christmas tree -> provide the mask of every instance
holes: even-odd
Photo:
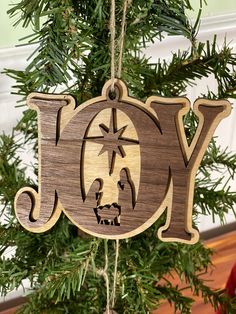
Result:
[[[166,279],[169,273],[174,272],[188,283],[194,295],[201,295],[205,302],[210,302],[216,309],[219,304],[227,304],[229,313],[233,313],[233,303],[229,301],[221,290],[211,290],[201,278],[200,274],[208,270],[211,265],[211,250],[204,247],[202,242],[190,246],[178,243],[163,243],[156,237],[157,229],[165,222],[165,214],[151,227],[142,234],[120,242],[117,274],[113,273],[116,262],[115,241],[99,239],[84,235],[62,215],[55,227],[44,234],[33,234],[23,229],[17,221],[14,214],[14,196],[21,187],[38,185],[32,178],[27,176],[25,166],[19,155],[19,151],[26,145],[31,145],[37,158],[37,120],[35,111],[26,110],[10,136],[4,134],[0,136],[0,183],[1,213],[5,218],[0,224],[1,251],[0,268],[0,291],[2,295],[19,287],[24,279],[29,279],[32,287],[27,303],[20,309],[18,313],[103,313],[107,308],[107,292],[113,291],[110,307],[118,313],[149,313],[167,299],[175,308],[183,313],[190,313],[194,300],[182,295],[182,291]],[[31,56],[30,63],[23,72],[8,68],[5,72],[16,80],[15,92],[21,96],[24,104],[28,94],[33,91],[48,93],[57,92],[72,94],[79,105],[85,101],[99,95],[104,84],[110,77],[110,1],[104,0],[77,1],[71,0],[22,0],[9,10],[9,14],[16,19],[16,25],[22,22],[24,27],[32,26],[32,35],[23,40],[29,44],[36,44],[35,53]],[[198,42],[197,36],[200,23],[201,7],[195,22],[189,20],[185,10],[192,10],[189,0],[134,0],[129,2],[126,17],[126,35],[124,45],[122,79],[127,83],[130,93],[137,98],[143,100],[152,95],[158,95],[171,97],[185,94],[187,87],[197,79],[214,75],[218,85],[218,93],[209,92],[206,96],[211,99],[226,98],[235,98],[236,83],[233,69],[236,64],[236,58],[228,45],[218,48],[216,39],[211,43]],[[232,211],[236,200],[236,194],[230,191],[229,180],[233,178],[236,165],[236,156],[220,148],[213,138],[203,160],[196,179],[194,214],[194,223],[196,227],[199,214],[218,216],[223,222],[225,213]],[[173,53],[171,60],[160,60],[151,64],[142,51],[155,39],[161,40],[168,35],[183,36],[189,40],[190,50]],[[185,118],[186,132],[190,143],[196,128],[197,120],[192,112]],[[117,34],[121,34],[121,24],[123,12],[123,1],[116,0],[116,10]],[[16,247],[15,255],[10,259],[4,258],[4,252],[10,247]],[[222,189],[221,173],[226,177],[226,183]],[[114,275],[116,280],[116,289],[112,289]],[[217,171],[218,175],[217,179],[211,175]],[[167,284],[158,284],[162,278]],[[33,168],[37,175],[37,164]]]

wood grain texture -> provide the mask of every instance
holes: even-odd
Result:
[[[194,111],[199,119],[198,128],[190,146],[188,146],[183,123],[183,117],[190,109],[190,102],[185,98],[150,97],[145,104],[128,96],[127,86],[120,80],[115,81],[116,97],[111,99],[110,95],[111,81],[106,82],[102,92],[102,96],[92,99],[76,108],[74,100],[71,96],[59,95],[31,94],[28,99],[29,107],[38,111],[39,137],[39,188],[38,193],[31,188],[23,188],[17,194],[15,200],[16,214],[21,224],[28,230],[34,232],[43,232],[49,230],[57,221],[62,211],[77,226],[86,233],[103,238],[116,239],[127,238],[141,233],[155,222],[167,208],[167,222],[158,232],[158,236],[164,241],[177,241],[187,243],[194,243],[198,241],[198,231],[192,228],[192,211],[195,175],[208,145],[219,122],[230,113],[231,107],[228,101],[214,101],[199,99],[194,103]]]
[[[14,307],[10,309],[3,311],[0,312],[0,314],[13,314],[17,312],[18,309],[19,311],[20,307],[21,306],[16,306],[18,307]]]
[[[207,281],[208,286],[215,289],[225,288],[226,282],[230,274],[232,268],[236,261],[236,252],[235,248],[236,244],[236,232],[234,231],[206,241],[205,243],[206,247],[212,248],[215,251],[212,259],[213,266],[209,269],[207,273],[201,276]],[[194,298],[195,302],[192,309],[192,314],[214,314],[215,312],[211,304],[205,304],[202,298],[200,297],[193,296],[190,289],[181,290],[185,296]],[[15,313],[18,307],[15,307],[15,303],[19,304],[23,304],[27,302],[27,298],[21,298],[18,303],[13,300],[11,302],[7,303],[0,304],[0,314],[11,314]],[[157,310],[153,311],[153,314],[174,314],[174,306],[169,304],[168,302],[164,302]],[[169,274],[168,279],[173,285],[177,285],[181,288],[185,288],[187,285],[182,278],[182,281],[175,274]],[[165,285],[167,281],[163,280],[157,284]],[[177,314],[181,314],[179,311]]]
[[[236,262],[236,252],[235,248],[236,244],[236,231],[211,239],[205,242],[206,246],[214,250],[214,254],[212,258],[212,262],[213,266],[210,268],[206,274],[201,275],[202,279],[206,280],[206,284],[212,289],[224,289],[232,268]],[[211,304],[205,304],[203,299],[199,296],[194,296],[191,290],[185,288],[189,286],[184,280],[184,278],[180,279],[176,274],[172,273],[167,278],[174,286],[178,285],[179,289],[183,289],[182,292],[184,296],[193,298],[195,302],[192,308],[192,314],[213,314],[216,312],[213,308]],[[158,309],[153,312],[153,314],[174,314],[174,304],[170,305],[168,302],[164,302]],[[157,284],[165,285],[167,281],[163,280]],[[176,314],[182,314],[179,310]]]

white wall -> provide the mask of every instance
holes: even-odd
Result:
[[[221,46],[227,34],[227,40],[235,50],[236,44],[236,13],[231,13],[226,15],[205,18],[202,22],[201,29],[199,33],[199,40],[204,41],[212,39],[214,34],[218,34],[218,42]],[[21,115],[23,108],[15,108],[18,97],[10,94],[11,87],[15,82],[9,78],[4,74],[0,73],[0,132],[10,132],[12,128]],[[14,48],[0,49],[0,71],[2,72],[5,68],[24,69],[27,63],[26,59],[31,53],[34,47],[20,47]],[[171,54],[171,52],[188,48],[189,42],[185,38],[177,37],[169,37],[160,43],[158,41],[146,50],[146,54],[155,62],[158,58],[168,58]],[[224,146],[229,146],[230,149],[236,151],[236,129],[235,125],[236,119],[236,111],[233,109],[231,116],[223,121],[217,129],[217,133],[219,136],[219,142]],[[207,86],[212,90],[216,89],[215,79],[211,78],[207,80],[199,80],[194,88],[189,88],[188,93],[188,97],[192,102],[203,93],[207,91]],[[199,226],[201,230],[209,229],[217,226],[218,224],[212,224],[211,217],[205,217],[201,219]],[[228,215],[227,221],[234,221],[233,215]],[[235,182],[234,184],[234,189],[236,189]]]
[[[232,13],[223,16],[209,17],[203,20],[201,30],[199,34],[199,40],[204,41],[208,39],[212,39],[214,33],[218,34],[218,40],[219,44],[223,43],[226,33],[227,35],[227,40],[232,47],[236,49],[236,13]],[[16,122],[20,118],[23,108],[15,108],[18,97],[10,94],[11,87],[15,82],[9,78],[4,74],[0,74],[0,132],[3,131],[9,133]],[[16,48],[0,49],[0,72],[2,72],[5,68],[24,69],[27,63],[26,59],[31,54],[33,47],[20,47]],[[169,37],[161,43],[156,43],[146,50],[146,54],[156,61],[158,57],[163,58],[168,58],[171,54],[171,52],[187,48],[189,44],[186,39],[178,37]],[[236,110],[233,109],[231,116],[221,123],[221,124],[217,131],[220,143],[224,146],[229,146],[230,149],[236,151],[236,129],[235,125],[236,121]],[[188,96],[192,102],[203,93],[206,92],[207,84],[213,91],[216,86],[213,78],[209,78],[211,79],[198,81],[197,86],[193,88],[189,88]],[[213,224],[210,217],[201,217],[199,223],[200,230],[205,230],[216,227],[220,222]],[[232,214],[227,216],[227,221],[230,222],[235,220]],[[18,294],[22,294],[22,289],[17,293],[13,292],[8,298],[14,297]],[[236,190],[236,182],[234,182],[233,189]],[[0,302],[3,300],[1,297]]]
[[[200,31],[197,39],[205,43],[207,39],[212,41],[214,34],[217,34],[217,40],[219,47],[224,43],[225,38],[232,48],[236,51],[236,13],[229,13],[229,14],[218,16],[204,18],[202,21]],[[176,52],[179,50],[187,49],[189,47],[189,43],[187,39],[179,37],[169,37],[160,43],[156,42],[155,44],[147,49],[146,53],[154,62],[159,58],[168,58],[172,52]],[[220,123],[220,124],[216,131],[216,135],[218,136],[218,143],[223,147],[229,147],[230,150],[236,152],[236,103],[234,100],[230,99],[233,105],[233,109],[231,115]],[[196,81],[196,86],[188,88],[187,97],[193,102],[196,98],[201,97],[201,94],[206,94],[208,88],[213,91],[216,91],[217,86],[213,76],[209,78]],[[220,225],[219,219],[213,224],[211,216],[203,216],[199,218],[199,226],[200,231],[208,230],[216,227]],[[235,221],[233,213],[226,215],[226,221],[229,223]],[[232,190],[236,191],[236,179],[232,184]]]
[[[32,51],[32,47],[19,47],[17,48],[11,48],[3,49],[5,48],[0,49],[0,132],[4,131],[5,132],[11,132],[13,126],[15,126],[17,120],[20,118],[23,108],[16,108],[17,104],[16,103],[19,97],[11,94],[11,88],[16,82],[4,74],[2,72],[7,68],[18,70],[22,70],[26,67],[27,63],[26,59]]]
[[[199,40],[204,41],[212,39],[214,34],[218,34],[218,42],[221,46],[227,34],[227,40],[235,50],[236,44],[236,12],[222,16],[203,18],[201,29],[199,33]],[[10,132],[12,128],[21,115],[23,108],[15,108],[18,97],[10,94],[11,87],[15,82],[9,78],[4,74],[0,74],[0,132]],[[145,53],[155,62],[158,58],[168,58],[172,52],[188,48],[189,42],[185,38],[177,37],[169,37],[160,43],[158,41],[148,48]],[[26,59],[31,53],[34,47],[20,47],[16,48],[0,49],[0,72],[5,68],[24,69],[27,63]],[[219,143],[223,146],[227,146],[232,150],[236,151],[236,129],[235,125],[236,119],[236,110],[233,109],[231,116],[223,121],[218,128],[216,133],[219,137]],[[192,102],[203,93],[207,92],[207,86],[212,90],[216,89],[216,84],[213,77],[210,78],[196,81],[197,85],[193,88],[189,88],[187,96]],[[205,230],[213,228],[219,225],[219,221],[214,224],[213,225],[211,217],[201,217],[199,223],[200,230]],[[227,217],[227,221],[231,222],[235,220],[234,215],[230,214]],[[236,190],[236,185],[234,181],[233,185],[233,189]],[[29,162],[27,157],[26,162]]]

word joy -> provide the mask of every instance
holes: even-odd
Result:
[[[123,239],[139,234],[148,228],[166,211],[166,223],[158,229],[158,237],[164,241],[175,241],[194,244],[198,241],[199,233],[192,225],[192,214],[195,176],[213,134],[221,120],[230,114],[231,106],[228,101],[199,99],[194,103],[193,110],[198,118],[198,125],[191,144],[187,143],[183,119],[190,109],[189,100],[181,97],[169,98],[152,96],[144,103],[129,96],[126,85],[120,80],[115,80],[115,92],[111,95],[111,80],[104,85],[101,96],[92,99],[76,107],[73,96],[33,93],[28,96],[28,106],[38,113],[39,176],[38,191],[30,187],[25,187],[18,191],[15,198],[15,209],[18,220],[29,231],[38,233],[47,231],[55,225],[63,211],[70,221],[85,232],[94,236],[111,239]]]

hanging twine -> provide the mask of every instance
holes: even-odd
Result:
[[[126,0],[124,1],[123,12],[122,23],[121,28],[121,32],[119,48],[119,59],[118,66],[117,77],[120,78],[121,78],[122,70],[123,60],[124,44],[126,29],[126,19],[128,6],[131,5],[132,1],[133,0]]]
[[[112,88],[111,86],[112,91],[114,91],[115,79],[115,42],[116,26],[115,11],[116,5],[115,0],[111,0],[111,10],[110,15],[111,13],[110,19],[110,23],[111,49],[111,72]]]
[[[123,13],[121,27],[121,33],[119,43],[119,50],[118,65],[118,69],[116,69],[116,20],[115,15],[116,5],[115,0],[111,0],[111,15],[110,20],[111,52],[111,74],[112,86],[111,88],[113,92],[114,90],[115,80],[116,76],[117,78],[121,78],[123,61],[124,43],[125,39],[126,27],[126,23],[127,11],[129,6],[132,2],[132,0],[124,0],[123,9]]]
[[[116,68],[116,15],[115,17],[116,4],[115,0],[111,0],[110,21],[110,26],[111,48],[111,82],[112,80],[111,90],[114,91],[116,77],[120,78],[122,73],[123,56],[125,35],[126,29],[126,19],[128,6],[131,4],[132,0],[124,0],[122,21],[121,28],[121,32],[119,44],[118,71]],[[113,309],[115,305],[116,291],[118,273],[117,268],[118,270],[119,248],[119,241],[117,238],[116,242],[115,261],[113,277],[113,287],[110,300],[110,284],[108,272],[108,249],[107,240],[104,241],[105,253],[105,262],[104,269],[98,270],[97,273],[104,278],[106,287],[107,301],[106,310],[103,314],[117,314]]]
[[[109,314],[110,312],[110,297],[109,293],[110,287],[109,289],[110,284],[109,284],[108,267],[108,246],[107,244],[108,240],[105,240],[104,242],[105,258],[105,262],[104,269],[101,269],[97,270],[97,274],[103,277],[105,281],[107,296],[107,302],[106,309],[105,313]]]
[[[107,300],[106,309],[104,313],[105,314],[118,314],[113,310],[115,303],[116,288],[117,280],[117,269],[118,265],[119,249],[119,240],[116,240],[116,249],[115,264],[113,277],[114,279],[113,284],[113,288],[111,296],[111,307],[110,304],[110,282],[108,272],[109,261],[108,260],[108,240],[105,240],[104,242],[105,258],[105,262],[104,269],[101,269],[97,270],[97,274],[103,277],[105,282],[106,288]]]
[[[117,270],[118,266],[119,250],[119,241],[117,238],[116,243],[116,247],[115,264],[113,278],[114,278],[113,283],[113,289],[111,297],[111,307],[114,308],[115,304],[116,291],[117,279]]]

